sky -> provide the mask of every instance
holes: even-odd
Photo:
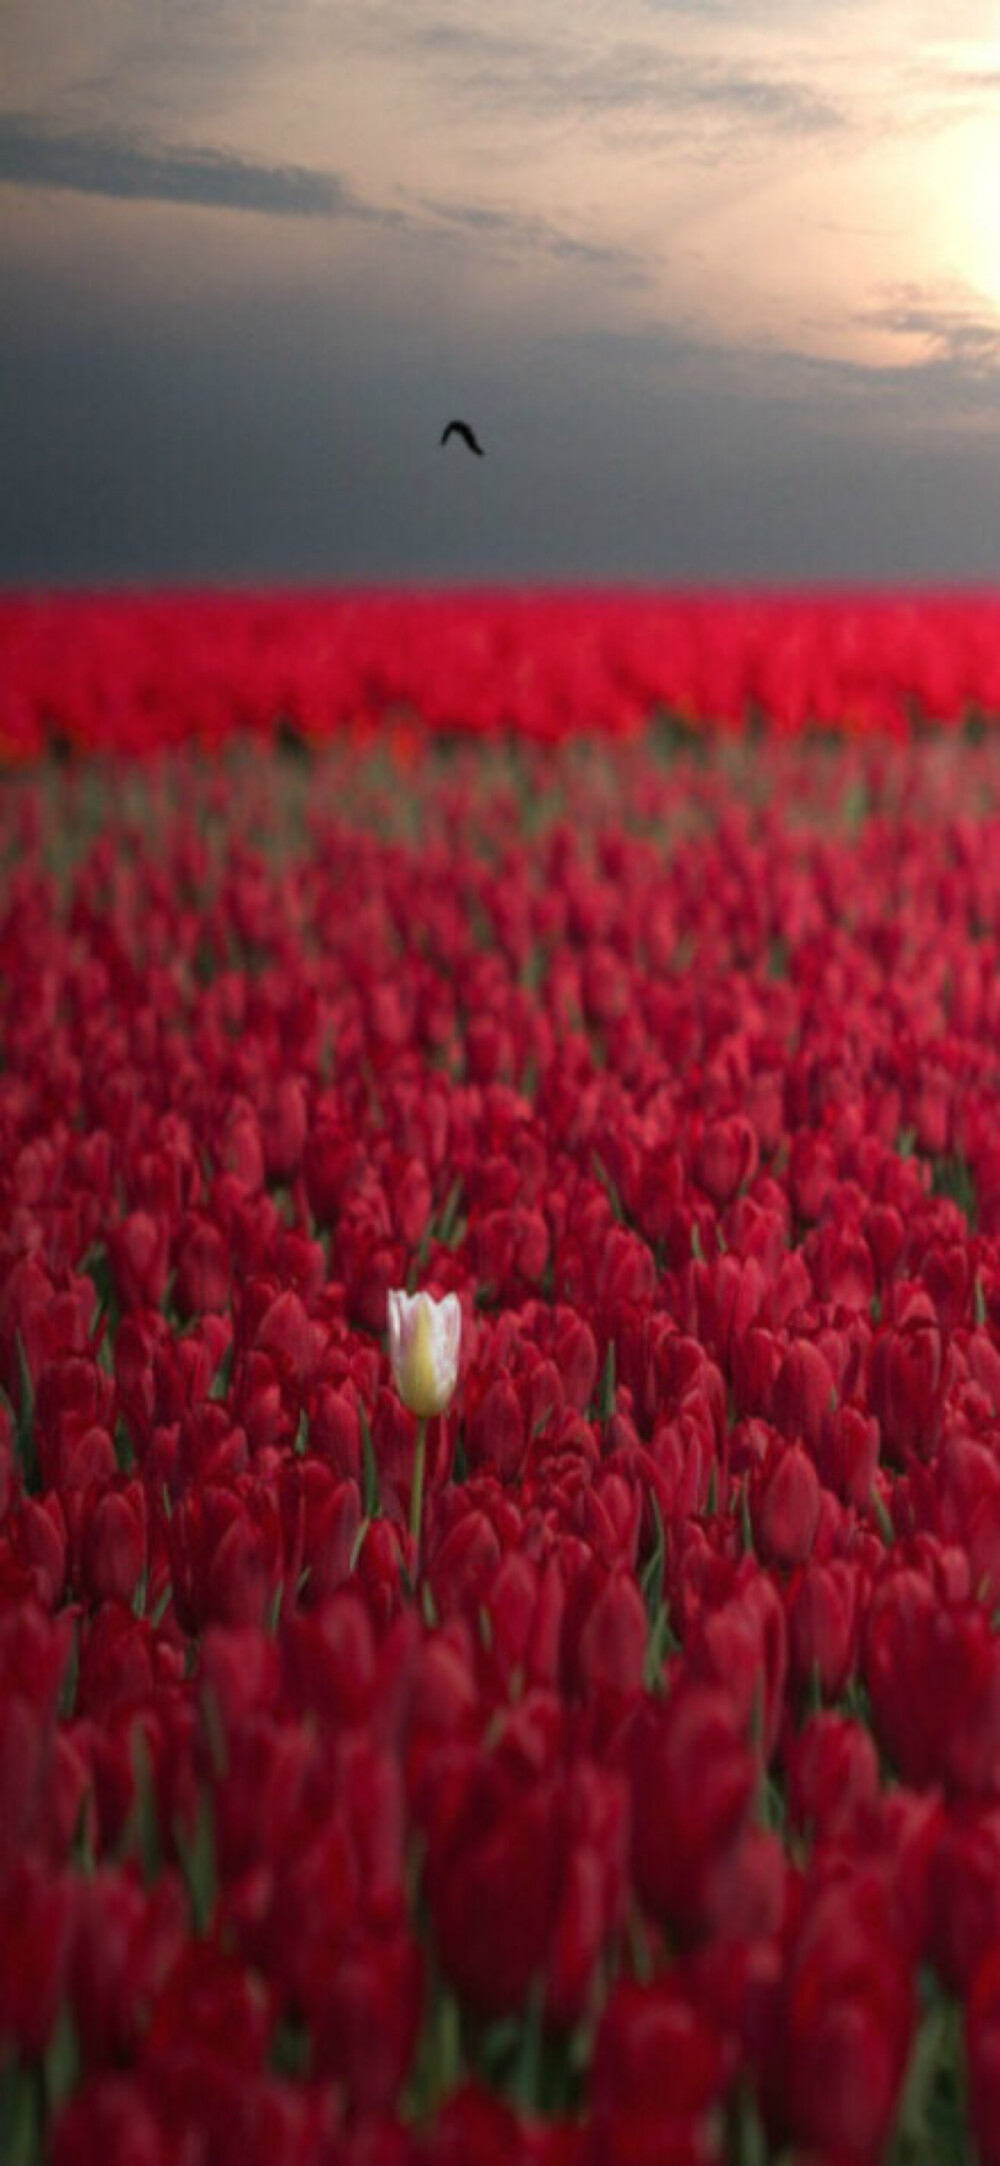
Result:
[[[776,0],[308,0],[2,0],[0,7],[0,584],[641,582],[648,585],[1000,581],[1000,18],[995,0]],[[440,431],[457,414],[475,426],[483,459]]]

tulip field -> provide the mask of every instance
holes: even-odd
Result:
[[[1000,597],[0,597],[0,2163],[35,2166],[1000,2166]]]

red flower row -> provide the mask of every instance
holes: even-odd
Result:
[[[0,754],[30,759],[56,740],[85,748],[141,752],[194,739],[215,746],[242,729],[270,736],[277,724],[316,742],[346,727],[363,732],[394,718],[401,731],[452,730],[493,737],[509,732],[552,743],[581,730],[633,735],[655,711],[738,730],[756,716],[792,735],[811,725],[900,733],[914,714],[956,724],[971,712],[1000,713],[1000,596],[975,592],[733,594],[597,592],[376,592],[0,597]]]
[[[411,776],[399,816],[422,815],[421,848],[349,821],[349,768],[315,770],[312,840],[273,858],[241,841],[273,773],[219,783],[182,764],[70,868],[49,868],[60,803],[9,792],[0,818],[0,1984],[0,2131],[9,2157],[314,2165],[524,2158],[555,2166],[787,2157],[838,2166],[903,2155],[1000,2157],[1000,1154],[997,1149],[1000,781],[991,749],[916,746],[809,767],[786,749],[758,808],[738,810],[719,765],[529,761],[521,806],[459,767]],[[388,1292],[418,1283],[462,1306],[456,1399],[429,1422],[419,1549],[411,1526],[416,1424],[395,1391],[385,1335]],[[85,819],[89,778],[63,778],[70,827]]]

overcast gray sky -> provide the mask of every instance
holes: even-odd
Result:
[[[640,579],[669,581],[987,579],[1000,576],[1000,33],[995,1],[792,0],[407,0],[1,0],[0,32],[0,581]],[[482,462],[438,436],[453,413],[472,420],[487,452]]]

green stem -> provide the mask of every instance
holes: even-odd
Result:
[[[410,1504],[410,1530],[417,1548],[418,1562],[420,1545],[423,1498],[426,1432],[427,1424],[426,1417],[421,1416],[418,1420],[415,1449],[413,1479]]]

